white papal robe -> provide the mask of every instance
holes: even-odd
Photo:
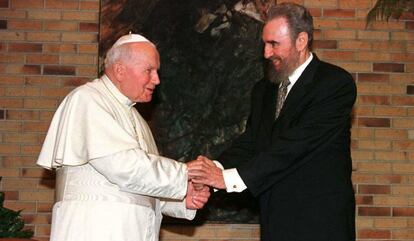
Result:
[[[56,202],[53,208],[51,237],[51,241],[157,241],[163,214],[179,218],[193,219],[196,211],[186,209],[184,199],[187,188],[187,170],[185,164],[160,156],[148,125],[133,106],[134,104],[118,90],[105,74],[99,79],[76,88],[62,101],[54,116],[46,137],[37,163],[45,168],[57,170],[56,187]]]

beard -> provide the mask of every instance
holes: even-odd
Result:
[[[299,65],[299,52],[295,50],[297,49],[291,48],[288,57],[284,58],[282,58],[279,56],[271,56],[268,63],[267,68],[267,78],[273,83],[278,84],[287,79],[296,69]],[[276,68],[273,64],[274,59],[280,62],[280,68],[278,71]]]

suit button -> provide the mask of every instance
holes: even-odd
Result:
[[[233,188],[236,189],[237,187],[237,185],[233,185]]]

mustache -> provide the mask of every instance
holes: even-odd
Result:
[[[267,59],[272,62],[276,60],[281,61],[283,60],[279,57],[277,56],[272,55],[274,56],[272,56],[269,58]]]

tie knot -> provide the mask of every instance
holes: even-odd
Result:
[[[287,80],[283,80],[282,83],[281,87],[283,88],[287,88],[286,87],[291,84],[290,83],[289,79],[285,79]]]

